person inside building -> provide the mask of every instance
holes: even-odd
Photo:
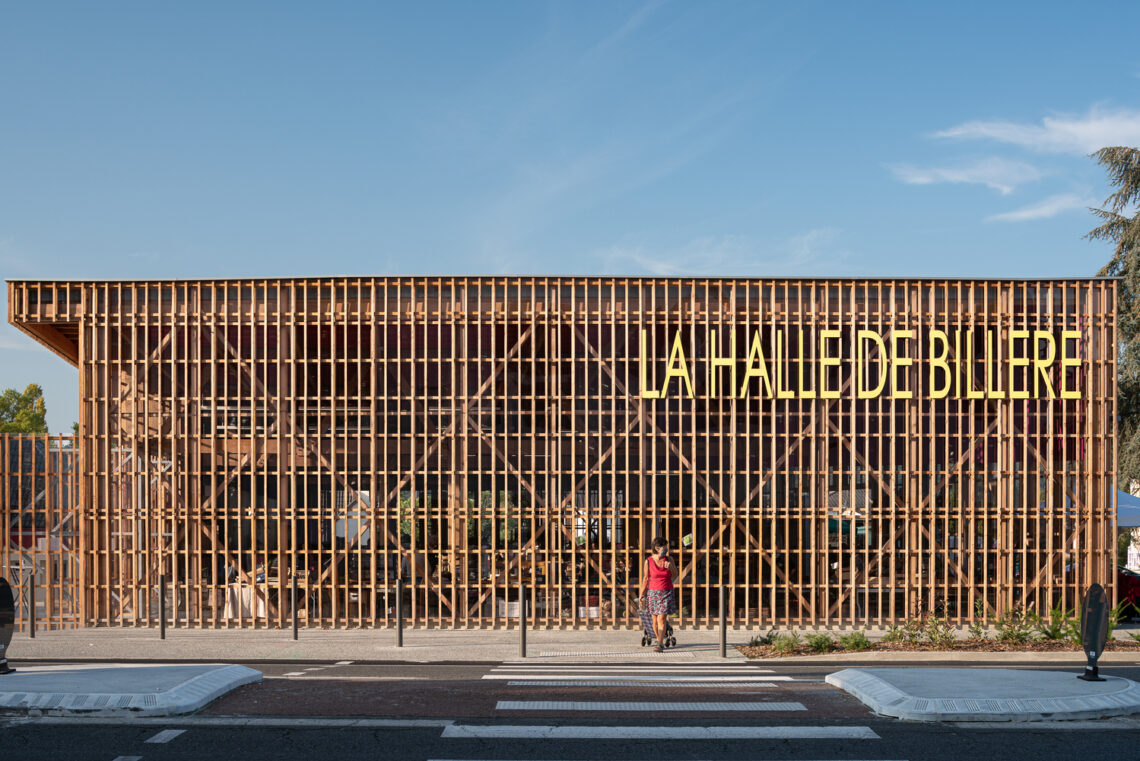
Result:
[[[674,586],[678,577],[677,566],[669,555],[670,544],[666,539],[658,537],[653,540],[653,552],[646,560],[642,575],[641,592],[640,596],[646,609],[652,617],[654,634],[657,641],[656,652],[663,652],[667,628],[667,616],[676,612]]]

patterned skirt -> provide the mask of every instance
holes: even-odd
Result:
[[[675,614],[677,609],[673,590],[647,590],[646,595],[646,609],[649,614],[654,615],[664,615]]]

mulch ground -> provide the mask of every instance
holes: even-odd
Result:
[[[1053,640],[1034,640],[1022,644],[1007,643],[991,639],[985,640],[962,640],[950,646],[935,646],[929,643],[879,642],[872,643],[871,647],[862,651],[846,651],[838,647],[827,652],[1024,652],[1082,652],[1080,647],[1065,641]],[[779,653],[773,645],[737,646],[737,649],[749,658],[769,658],[826,654],[816,652],[803,645],[792,651]],[[1106,644],[1105,651],[1133,651],[1140,652],[1140,642],[1115,640]]]

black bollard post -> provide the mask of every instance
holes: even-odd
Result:
[[[37,625],[36,622],[36,603],[35,574],[34,570],[29,576],[28,585],[28,593],[29,605],[28,607],[29,633],[30,638],[35,638]]]
[[[293,640],[298,640],[298,621],[297,598],[297,586],[296,573],[294,573],[291,580],[291,604],[292,626],[292,632]]]
[[[159,612],[160,620],[160,639],[164,640],[166,637],[166,581],[165,574],[160,574],[159,584],[160,588]]]
[[[726,591],[724,586],[719,587],[719,601],[720,605],[719,618],[719,654],[721,658],[726,658]]]
[[[403,647],[403,579],[397,579],[396,584],[396,597],[397,638],[396,647]]]
[[[527,619],[527,600],[526,587],[525,583],[520,583],[519,616],[519,627],[520,631],[519,650],[519,657],[526,659],[526,641]]]

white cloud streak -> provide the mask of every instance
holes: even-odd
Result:
[[[1067,211],[1095,207],[1098,202],[1094,199],[1087,199],[1071,193],[1054,195],[1037,202],[1012,211],[998,214],[987,217],[986,221],[1009,222],[1018,222],[1031,221],[1050,218]]]
[[[608,272],[628,274],[630,262],[649,275],[663,277],[686,276],[823,276],[851,273],[851,254],[839,244],[840,231],[833,228],[817,228],[774,245],[763,244],[749,236],[731,235],[701,237],[674,249],[662,251],[643,245],[613,247],[599,253]]]
[[[892,165],[891,170],[897,179],[908,184],[924,185],[940,183],[963,184],[981,184],[996,190],[1005,195],[1011,193],[1018,185],[1040,179],[1045,174],[1036,167],[1025,162],[1013,161],[997,157],[987,157],[973,162],[956,166],[922,168],[909,165]]]
[[[1036,152],[1063,154],[1088,154],[1107,146],[1140,144],[1140,111],[1128,109],[1109,109],[1094,106],[1084,116],[1060,115],[1043,118],[1041,124],[1018,123],[1006,120],[979,120],[967,122],[936,133],[936,137],[952,139],[972,139],[987,140],[1016,145]]]

